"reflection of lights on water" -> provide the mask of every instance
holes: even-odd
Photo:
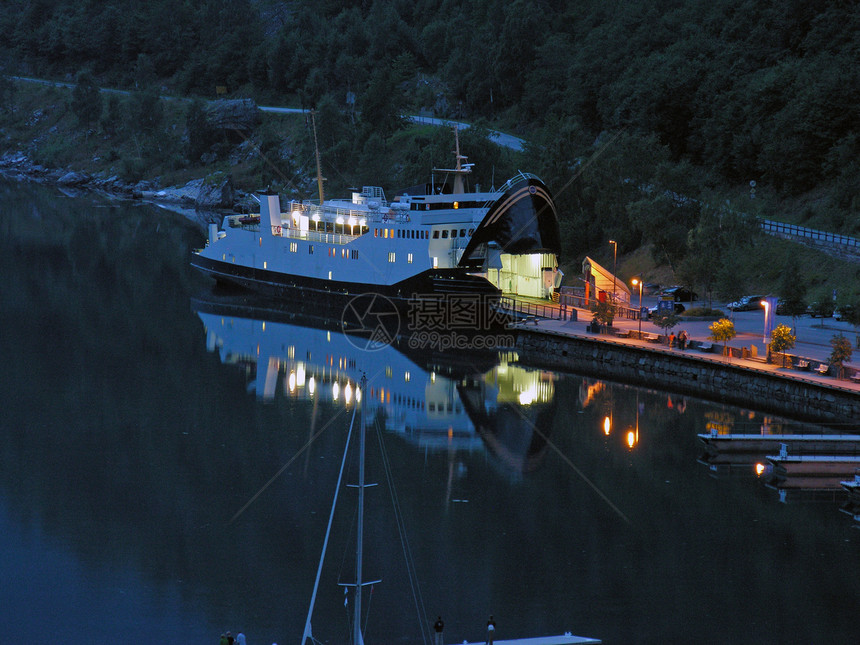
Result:
[[[334,402],[338,399],[340,388],[339,384],[335,381],[332,386],[332,395]]]
[[[296,371],[296,383],[297,387],[304,387],[305,385],[306,374],[304,364],[302,363],[298,363]]]
[[[519,396],[518,396],[520,404],[524,405],[528,405],[534,402],[536,397],[536,392],[530,388],[529,390],[525,390],[519,393]]]
[[[308,390],[311,395],[313,395],[315,391],[316,382],[315,381],[315,377],[311,376],[308,382]]]
[[[760,463],[756,463],[755,466],[755,471],[757,476],[761,476],[765,471],[766,470],[766,466],[764,464]]]
[[[288,388],[290,393],[294,393],[296,388],[296,372],[291,371],[288,378]]]
[[[611,420],[609,416],[606,416],[604,420],[603,425],[604,434],[609,437],[611,430]]]
[[[345,401],[348,405],[351,402],[352,398],[352,387],[350,383],[347,383],[344,389],[344,395]]]
[[[632,430],[627,431],[626,439],[628,448],[632,449],[636,445],[637,441],[636,433]]]
[[[362,392],[360,387],[356,387],[355,394],[356,402],[359,403],[361,402],[362,394]]]

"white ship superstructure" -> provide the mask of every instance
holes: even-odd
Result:
[[[227,215],[220,229],[211,224],[207,246],[195,254],[191,264],[219,280],[276,296],[296,290],[351,295],[372,292],[396,298],[411,298],[425,294],[504,294],[549,298],[562,281],[557,259],[560,251],[558,219],[551,195],[538,177],[521,172],[498,190],[466,192],[464,178],[472,168],[458,152],[456,168],[438,170],[454,180],[402,192],[389,201],[381,187],[367,186],[353,192],[349,199],[335,199],[315,203],[292,201],[282,204],[277,194],[260,194],[260,216]]]

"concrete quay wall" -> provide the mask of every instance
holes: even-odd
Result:
[[[709,358],[695,352],[633,346],[597,338],[588,338],[549,331],[533,331],[521,328],[517,332],[516,348],[520,362],[526,365],[603,378],[670,391],[719,402],[748,407],[796,418],[823,422],[860,424],[860,396],[855,392],[800,378],[729,363],[719,357]]]

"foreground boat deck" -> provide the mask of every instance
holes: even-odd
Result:
[[[568,633],[562,635],[501,640],[498,639],[494,640],[494,645],[557,645],[580,644],[597,644],[602,642],[602,640],[585,637],[576,636]],[[486,641],[482,640],[469,643],[465,641],[461,644],[451,644],[454,645],[485,645]]]

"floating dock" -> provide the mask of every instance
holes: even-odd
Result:
[[[708,434],[698,434],[699,440],[705,445],[705,452],[698,461],[710,467],[737,466],[746,466],[762,461],[766,455],[775,451],[788,451],[795,455],[860,456],[860,434],[783,434],[773,435],[751,434]]]
[[[842,488],[845,477],[855,473],[860,466],[860,456],[848,455],[811,455],[789,456],[784,449],[778,456],[766,456],[767,460],[771,466],[772,485],[780,489],[792,488],[797,489],[838,490]]]

